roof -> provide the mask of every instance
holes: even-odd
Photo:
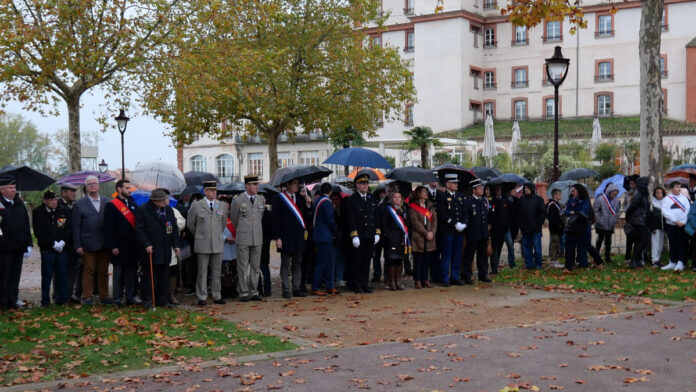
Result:
[[[692,48],[696,47],[696,37],[690,41],[690,42],[686,44],[686,48]]]

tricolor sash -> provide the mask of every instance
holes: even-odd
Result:
[[[617,216],[616,212],[614,208],[608,199],[606,195],[607,194],[602,194],[602,196],[606,204],[610,211],[613,216]]]
[[[676,198],[671,195],[668,195],[669,198],[684,212],[686,212],[686,209],[684,205]]]
[[[425,217],[430,221],[432,221],[432,214],[427,208],[421,207],[417,202],[416,204],[415,202],[410,204],[410,207],[417,212]]]
[[[319,209],[324,202],[329,201],[328,197],[322,196],[318,201],[316,205],[316,207],[314,211],[313,224],[313,226],[316,226],[316,220],[319,210]]]
[[[112,202],[123,216],[129,223],[134,229],[135,226],[135,217],[131,210],[127,207],[123,201],[118,198],[113,198]]]
[[[281,198],[295,216],[302,227],[306,232],[306,227],[303,216],[302,215],[298,207],[287,194],[286,192],[279,193]]]
[[[410,239],[408,233],[408,229],[401,215],[397,213],[395,208],[392,206],[388,206],[387,209],[397,225],[401,230],[404,234],[404,254],[410,254]]]

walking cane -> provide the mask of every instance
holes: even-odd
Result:
[[[152,259],[152,253],[149,253],[149,257],[151,284],[152,305],[153,303],[152,311],[156,311],[155,293],[154,284],[153,266]]]

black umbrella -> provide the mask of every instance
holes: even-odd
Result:
[[[477,177],[474,173],[467,169],[459,165],[451,164],[444,164],[434,168],[433,171],[437,172],[438,179],[441,183],[445,182],[445,174],[457,174],[460,183],[468,185],[470,181],[476,179]]]
[[[269,184],[273,186],[279,186],[296,179],[303,183],[312,183],[330,175],[333,171],[325,167],[321,166],[294,165],[278,169],[271,178]]]
[[[242,182],[231,182],[233,183],[225,184],[223,185],[218,187],[217,191],[221,194],[229,194],[234,195],[239,194],[245,191],[246,189],[245,184]]]
[[[217,177],[210,173],[197,171],[190,171],[185,173],[184,172],[184,176],[187,186],[203,185],[203,182],[210,181],[218,181]]]
[[[638,174],[634,174],[625,177],[623,182],[623,186],[627,191],[630,190],[630,181],[637,181],[640,176]]]
[[[470,170],[474,175],[484,181],[488,181],[503,174],[500,171],[494,168],[484,167],[474,167],[470,169]]]
[[[272,195],[280,193],[280,190],[268,184],[260,184],[259,187],[258,193],[264,194],[267,195]]]
[[[40,171],[33,169],[26,165],[7,165],[0,171],[0,175],[6,175],[14,177],[16,184],[16,189],[19,191],[39,191],[44,189],[56,182],[56,179]]]
[[[598,177],[600,175],[597,171],[587,168],[576,168],[563,173],[559,179],[560,181],[573,180],[578,180],[586,178],[594,177]]]
[[[182,195],[190,195],[195,194],[197,193],[202,194],[202,186],[200,185],[197,185],[193,186],[188,186],[179,194]]]
[[[513,189],[518,186],[528,182],[528,180],[518,175],[511,173],[507,173],[494,178],[490,180],[487,184],[494,186],[501,185],[503,194]]]
[[[407,182],[409,183],[414,182],[427,183],[437,181],[436,177],[431,170],[426,169],[418,167],[404,167],[391,170],[387,173],[387,178],[399,181]]]

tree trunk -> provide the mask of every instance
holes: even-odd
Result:
[[[643,0],[641,15],[639,42],[640,79],[640,168],[641,176],[651,176],[655,182],[662,178],[662,98],[660,64],[661,24],[662,14],[664,7],[664,0]]]
[[[421,144],[421,153],[422,167],[426,169],[430,168],[429,156],[428,151],[428,146],[427,144],[423,144],[422,146]]]
[[[277,146],[277,142],[278,138],[282,131],[276,130],[272,130],[271,132],[267,133],[268,139],[269,168],[269,180],[273,176],[278,167]]]
[[[66,102],[68,110],[69,121],[68,136],[68,148],[69,168],[70,172],[76,172],[81,170],[81,144],[80,121],[80,95],[76,96],[71,96],[66,99]]]

